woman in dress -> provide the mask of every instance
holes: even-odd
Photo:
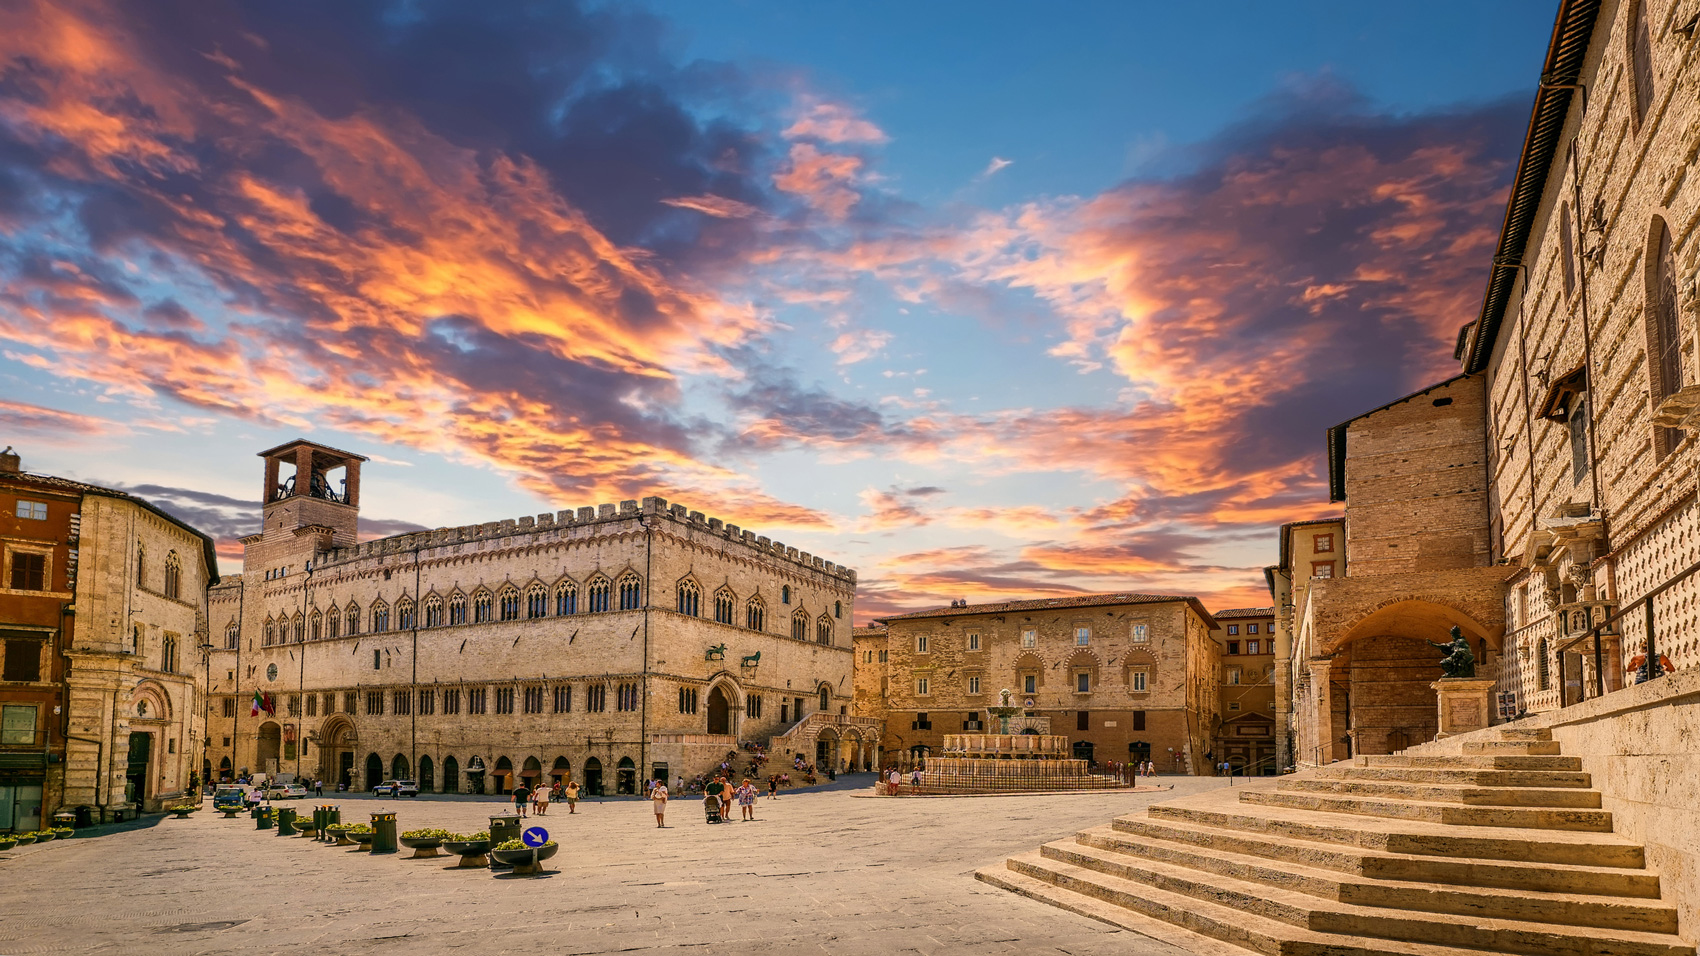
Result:
[[[650,794],[658,828],[665,828],[664,817],[666,804],[669,796],[667,787],[659,781]]]
[[[742,821],[753,821],[753,810],[757,796],[757,790],[748,778],[744,778],[741,785],[737,791],[737,801],[741,809]]]

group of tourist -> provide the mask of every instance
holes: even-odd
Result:
[[[754,809],[758,794],[757,788],[748,777],[743,778],[742,783],[734,788],[727,775],[717,773],[705,788],[704,803],[707,821],[711,823],[728,821],[731,805],[735,799],[742,811],[741,821],[754,821]],[[665,828],[665,811],[670,795],[664,780],[646,781],[646,791],[651,801],[658,828]],[[770,796],[776,795],[776,781],[770,781]]]
[[[576,807],[580,793],[580,786],[574,781],[557,779],[551,785],[532,787],[522,780],[511,792],[516,812],[520,817],[526,817],[528,806],[531,812],[539,816],[546,815],[550,803],[565,800],[569,807],[569,814],[576,813]]]

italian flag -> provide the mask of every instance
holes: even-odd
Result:
[[[250,716],[259,716],[263,704],[263,700],[260,692],[256,689],[252,703]]]

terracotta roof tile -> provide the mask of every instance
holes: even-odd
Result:
[[[1067,597],[1038,599],[938,608],[885,616],[879,619],[879,623],[906,620],[1006,613],[1025,611],[1107,606],[1111,605],[1189,602],[1208,623],[1213,619],[1196,597],[1188,595],[1168,595],[1127,592],[1074,595]]]

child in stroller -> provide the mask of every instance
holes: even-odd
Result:
[[[721,804],[717,794],[705,794],[704,803],[707,824],[718,824],[722,822]]]

